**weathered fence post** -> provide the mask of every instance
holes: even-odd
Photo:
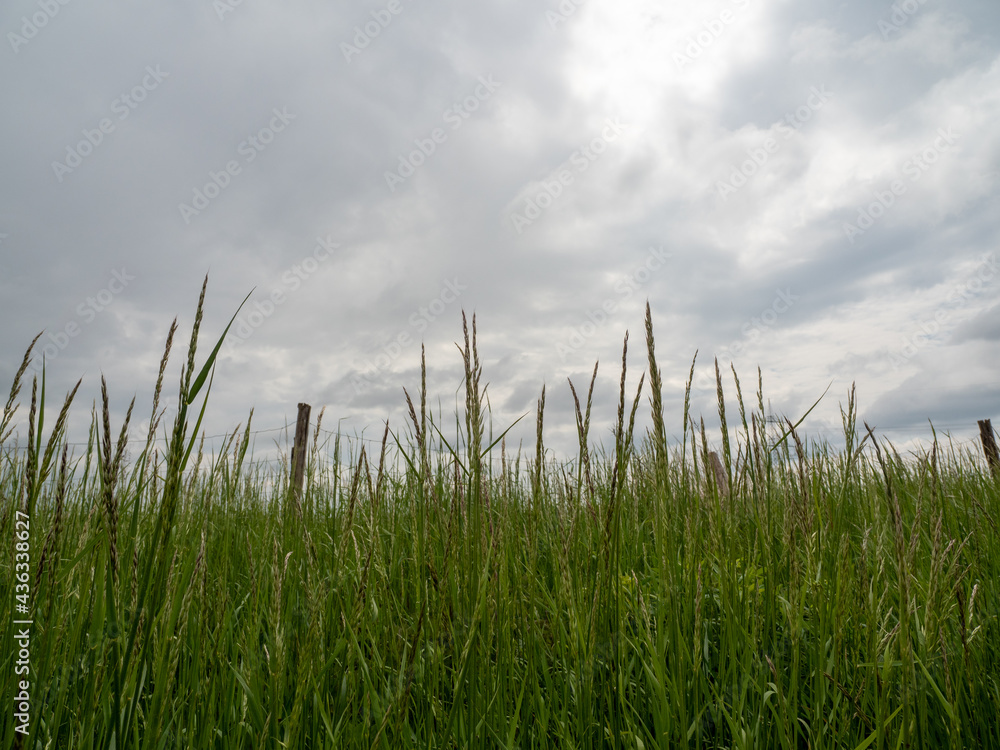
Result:
[[[991,425],[991,420],[986,419],[984,420],[978,420],[978,424],[980,432],[980,436],[984,451],[991,473],[995,480],[1000,474],[1000,452],[996,443]]]
[[[304,403],[299,403],[295,436],[291,459],[292,466],[291,485],[293,497],[298,506],[300,502],[303,488],[307,450],[308,432],[311,410],[311,405]]]

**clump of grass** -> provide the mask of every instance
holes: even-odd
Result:
[[[627,394],[628,337],[623,344],[613,451],[595,451],[588,440],[597,365],[584,404],[571,384],[580,453],[566,464],[545,456],[544,386],[535,411],[535,461],[509,461],[503,436],[493,437],[474,317],[463,329],[464,406],[452,423],[427,409],[427,365],[421,350],[420,405],[403,389],[412,437],[385,427],[378,458],[338,437],[330,457],[314,435],[301,516],[286,501],[287,474],[254,458],[250,424],[234,429],[218,455],[195,453],[218,345],[199,368],[195,353],[202,324],[203,285],[165,452],[154,450],[160,393],[177,322],[168,333],[143,450],[130,464],[124,451],[130,413],[113,441],[106,383],[84,455],[73,459],[63,434],[73,390],[45,443],[45,378],[33,383],[27,443],[2,447],[0,458],[1,533],[13,534],[13,506],[31,507],[36,561],[33,618],[31,747],[131,748],[772,747],[790,748],[1000,747],[1000,681],[1000,490],[978,456],[935,438],[931,451],[905,459],[871,427],[861,437],[853,388],[842,411],[845,450],[809,442],[802,419],[788,420],[778,434],[768,433],[760,369],[755,407],[732,370],[740,418],[729,430],[720,368],[715,387],[724,440],[714,446],[690,409],[694,359],[686,382],[681,445],[667,444],[662,401],[670,396],[656,361],[651,314],[645,320],[652,431],[640,442],[633,431],[645,377]],[[0,432],[9,431],[30,349],[12,387]],[[11,557],[0,560],[2,590],[14,592]],[[12,716],[0,717],[3,747],[15,744]],[[14,653],[10,625],[3,628],[3,653]],[[10,696],[16,678],[8,668],[0,680]],[[503,465],[498,475],[489,467],[497,450]]]
[[[0,444],[6,443],[13,432],[12,422],[19,405],[17,401],[22,385],[22,379],[32,359],[31,353],[42,333],[38,333],[29,345],[18,369],[15,374],[0,424]]]
[[[650,375],[650,402],[653,427],[652,442],[657,471],[661,477],[667,470],[668,451],[666,437],[666,430],[663,415],[662,392],[662,376],[655,357],[655,344],[650,306],[647,300],[645,311],[645,332],[647,348],[648,366],[648,371]]]

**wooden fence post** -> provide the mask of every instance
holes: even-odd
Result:
[[[978,420],[978,424],[980,432],[980,436],[984,451],[991,473],[995,480],[1000,474],[1000,452],[994,438],[993,430],[991,424],[991,420],[987,419],[983,420]]]
[[[299,403],[295,436],[291,459],[292,467],[291,486],[294,500],[299,506],[303,489],[305,466],[307,452],[308,432],[311,410],[311,405],[304,403]]]

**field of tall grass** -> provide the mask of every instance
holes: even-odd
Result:
[[[14,382],[0,425],[0,529],[9,551],[0,558],[0,585],[11,614],[0,626],[0,673],[6,706],[0,719],[1,746],[50,749],[275,748],[1000,748],[1000,535],[1000,487],[976,455],[935,439],[932,450],[904,457],[858,421],[852,388],[842,409],[845,449],[812,444],[790,420],[777,432],[765,422],[761,380],[744,394],[735,372],[717,374],[722,440],[713,448],[685,405],[682,443],[668,446],[649,306],[639,390],[626,392],[627,335],[613,449],[593,450],[588,436],[594,382],[573,384],[580,452],[570,463],[545,458],[545,388],[540,389],[533,456],[512,455],[490,426],[474,323],[464,331],[465,406],[445,424],[428,412],[425,379],[406,390],[410,423],[386,427],[380,449],[323,449],[317,423],[301,498],[291,490],[287,468],[272,469],[248,455],[252,422],[235,429],[220,452],[202,453],[198,437],[220,344],[198,364],[204,286],[179,381],[178,413],[165,415],[158,406],[178,325],[169,331],[144,448],[129,455],[130,419],[111,425],[107,389],[94,413],[87,452],[71,457],[64,430],[75,389],[53,422],[43,379],[25,382],[31,348]],[[30,722],[26,736],[11,707],[19,688],[16,604],[27,590],[30,613]],[[652,409],[652,429],[632,434],[638,409]],[[27,440],[9,442],[13,424],[26,424]],[[27,571],[14,563],[17,549],[30,549]]]

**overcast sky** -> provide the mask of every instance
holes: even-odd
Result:
[[[137,422],[146,419],[166,332],[175,315],[181,327],[166,391],[173,397],[202,279],[209,272],[202,358],[248,291],[253,290],[220,357],[205,426],[210,435],[233,429],[253,409],[258,430],[294,422],[297,401],[326,407],[324,426],[379,439],[383,420],[405,431],[403,387],[419,393],[420,341],[427,346],[429,394],[451,426],[461,379],[461,312],[476,313],[481,354],[496,433],[530,411],[514,432],[533,453],[535,402],[547,384],[546,443],[557,452],[572,452],[576,434],[567,377],[585,391],[595,360],[600,362],[591,435],[605,440],[615,417],[622,339],[630,331],[630,396],[645,368],[643,306],[651,302],[669,429],[679,438],[684,384],[694,352],[699,351],[692,412],[716,428],[713,358],[735,367],[749,399],[760,366],[771,411],[796,419],[831,385],[804,427],[812,437],[835,436],[848,389],[856,381],[862,417],[899,444],[930,435],[927,419],[958,437],[971,438],[981,417],[1000,418],[1000,293],[998,183],[1000,141],[1000,6],[993,0],[870,2],[739,0],[659,3],[638,0],[292,3],[185,0],[159,5],[53,0],[12,0],[0,9],[0,176],[0,383],[5,393],[30,339],[44,329],[50,408],[83,376],[71,435],[81,441],[104,373],[118,420],[135,394]],[[277,432],[257,436],[263,451]]]

